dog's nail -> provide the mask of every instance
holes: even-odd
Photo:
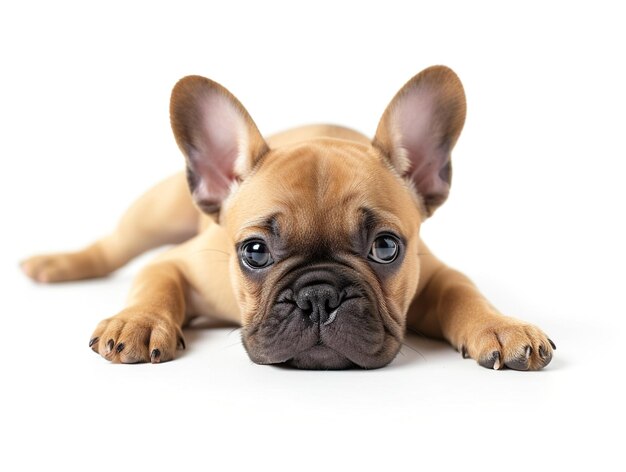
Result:
[[[461,351],[462,357],[463,358],[465,359],[469,357],[467,350],[465,346],[466,345],[462,345],[461,347]]]
[[[552,340],[548,338],[548,342],[549,342],[552,348],[552,349],[556,350],[557,348],[555,344]]]
[[[186,345],[184,340],[183,338],[179,336],[178,339],[177,345],[177,349],[182,350],[180,349],[184,350],[186,349]]]
[[[159,349],[156,348],[152,350],[150,357],[151,363],[159,363],[160,361],[160,359],[161,353]]]
[[[99,337],[96,337],[92,338],[89,342],[89,347],[92,347],[99,339]]]
[[[116,352],[118,353],[122,352],[123,348],[124,350],[125,345],[124,343],[120,343],[117,345]]]
[[[107,343],[106,352],[107,354],[111,352],[115,344],[113,339],[109,339]]]
[[[498,351],[494,351],[493,356],[495,360],[494,361],[493,369],[495,370],[499,370],[501,366],[500,354]]]
[[[539,355],[541,359],[545,359],[546,355],[546,351],[543,345],[540,345],[539,348]]]
[[[527,346],[525,350],[525,355],[526,359],[529,359],[532,353],[532,348],[531,346]]]

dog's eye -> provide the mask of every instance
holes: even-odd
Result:
[[[255,269],[262,268],[269,266],[273,261],[267,245],[261,241],[251,241],[244,244],[241,251],[243,262],[250,267]]]
[[[384,235],[376,238],[373,243],[368,257],[375,262],[385,264],[393,262],[397,257],[399,250],[399,244],[396,238],[389,235]]]

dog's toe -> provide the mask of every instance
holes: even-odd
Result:
[[[505,363],[506,367],[516,370],[528,370],[530,363],[530,359],[532,352],[532,348],[530,345],[526,345],[522,353],[520,353],[516,356],[511,359],[506,360]]]
[[[478,361],[479,365],[486,368],[491,369],[497,370],[501,368],[501,356],[499,351],[494,351],[487,356],[479,358]]]

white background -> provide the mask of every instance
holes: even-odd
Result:
[[[355,470],[359,468],[414,470],[614,470],[623,467],[624,391],[624,184],[625,74],[623,13],[611,3],[493,2],[316,2],[75,2],[2,2],[0,9],[0,129],[1,281],[0,470],[244,470]],[[184,74],[201,74],[223,83],[243,102],[264,134],[311,122],[332,122],[351,126],[371,135],[389,98],[413,75],[431,64],[448,64],[462,77],[468,99],[467,123],[453,156],[455,172],[450,199],[422,229],[426,241],[443,260],[467,272],[502,311],[540,325],[559,346],[552,364],[542,372],[489,371],[443,344],[410,336],[393,365],[377,371],[310,372],[252,365],[241,346],[238,330],[186,331],[188,350],[176,361],[160,365],[111,365],[87,348],[95,323],[121,309],[130,281],[145,258],[105,280],[50,286],[36,286],[19,273],[18,260],[35,252],[78,248],[110,230],[125,207],[154,182],[180,169],[183,162],[169,128],[168,107],[170,88]]]

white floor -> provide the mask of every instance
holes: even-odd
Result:
[[[376,470],[496,470],[515,471],[624,470],[624,385],[625,277],[624,184],[625,34],[618,9],[604,4],[549,3],[536,8],[462,2],[397,3],[393,1],[367,6],[321,0],[301,11],[272,1],[242,5],[179,1],[175,4],[127,2],[122,6],[76,2],[5,2],[0,8],[1,65],[0,84],[0,362],[0,471],[250,470],[295,471]],[[300,123],[327,121],[350,125],[372,135],[382,110],[399,87],[421,69],[436,62],[452,66],[463,80],[468,98],[468,120],[453,155],[454,176],[450,199],[423,228],[424,239],[442,259],[467,272],[501,311],[539,325],[558,345],[554,360],[545,370],[533,373],[485,370],[444,344],[411,336],[391,366],[375,371],[312,372],[254,365],[242,348],[237,329],[185,331],[188,349],[175,361],[159,365],[111,365],[88,349],[89,336],[99,320],[120,310],[134,274],[150,255],[105,280],[49,286],[34,285],[18,272],[18,260],[35,252],[77,248],[108,231],[124,208],[151,184],[183,166],[169,128],[168,103],[171,87],[183,74],[204,74],[221,82],[240,98],[264,133]]]

